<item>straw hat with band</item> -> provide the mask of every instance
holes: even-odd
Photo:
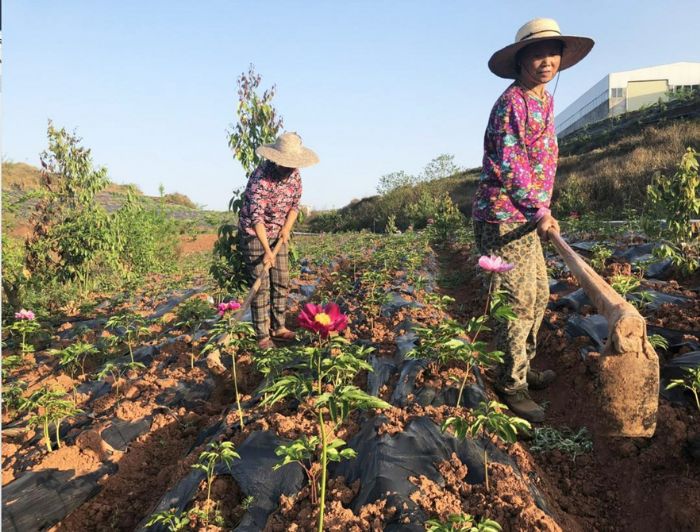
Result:
[[[296,133],[290,132],[279,136],[274,143],[260,146],[256,149],[256,154],[281,166],[289,168],[301,168],[311,166],[319,162],[319,158],[314,151],[302,146],[302,140]]]
[[[545,40],[557,40],[563,43],[563,49],[559,71],[564,70],[576,64],[588,54],[594,45],[594,41],[588,37],[570,36],[562,35],[558,24],[555,20],[546,18],[537,18],[528,22],[519,29],[516,35],[514,43],[499,50],[492,55],[488,63],[489,69],[499,77],[510,79],[517,79],[519,75],[516,62],[517,53],[524,48],[534,43]]]

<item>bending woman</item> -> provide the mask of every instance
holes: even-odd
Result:
[[[285,327],[285,314],[289,284],[288,243],[291,231],[297,218],[302,189],[301,177],[298,169],[316,164],[319,160],[317,155],[311,150],[302,146],[301,138],[295,133],[284,133],[278,137],[275,143],[257,147],[256,153],[265,159],[250,176],[244,195],[239,218],[239,237],[251,282],[262,276],[261,286],[251,303],[253,322],[259,346],[264,349],[274,347],[272,339],[290,341],[295,339],[295,334]],[[283,241],[279,251],[273,258],[272,250],[279,240]],[[263,275],[264,267],[269,264],[271,269]]]
[[[518,415],[535,422],[544,421],[544,410],[529,397],[528,388],[541,389],[549,385],[556,376],[552,370],[540,372],[530,369],[530,363],[536,353],[536,340],[549,297],[548,279],[540,238],[545,239],[549,229],[559,232],[559,225],[549,210],[557,164],[558,148],[554,124],[554,108],[552,95],[544,88],[558,72],[574,65],[587,55],[594,43],[588,38],[562,35],[556,21],[549,19],[534,19],[518,29],[514,43],[494,53],[489,62],[489,69],[499,77],[516,80],[499,97],[491,112],[484,139],[483,169],[473,203],[473,220],[477,247],[482,255],[496,255],[515,265],[511,271],[494,275],[494,289],[506,291],[507,299],[517,316],[517,320],[496,325],[496,347],[504,353],[504,366],[495,386],[511,410]]]

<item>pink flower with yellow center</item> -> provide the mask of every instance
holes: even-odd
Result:
[[[298,317],[299,325],[304,328],[315,332],[319,334],[324,338],[328,337],[331,333],[336,333],[343,330],[347,327],[348,321],[347,316],[343,314],[337,304],[333,303],[329,303],[324,306],[308,303],[303,308]]]

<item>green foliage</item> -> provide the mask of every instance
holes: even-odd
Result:
[[[169,532],[180,532],[187,529],[190,522],[189,517],[184,513],[173,508],[169,510],[160,512],[152,515],[146,525],[146,527],[151,527],[155,525],[161,525],[166,527]]]
[[[115,389],[115,395],[118,402],[119,400],[119,382],[124,373],[124,369],[116,364],[112,362],[107,362],[104,366],[99,372],[95,374],[95,378],[99,380],[104,379],[108,376],[106,375],[111,375],[114,381]]]
[[[572,455],[573,460],[580,454],[591,452],[593,448],[593,443],[588,430],[584,427],[575,432],[567,427],[556,428],[550,427],[536,427],[533,432],[532,442],[530,447],[531,451],[538,452],[545,452],[556,450]]]
[[[34,345],[27,343],[28,336],[36,333],[42,329],[39,323],[36,319],[29,320],[23,319],[18,319],[9,326],[9,330],[13,333],[21,334],[20,351],[22,356],[28,353],[34,352]]]
[[[669,344],[667,340],[662,336],[657,334],[653,334],[648,336],[648,340],[654,349],[659,349],[668,350]]]
[[[647,234],[663,238],[666,242],[654,250],[655,255],[664,258],[670,258],[675,266],[685,273],[691,273],[697,269],[700,261],[700,235],[697,228],[691,223],[691,219],[700,216],[700,180],[698,169],[697,152],[688,147],[673,177],[658,175],[647,189],[647,200],[646,204],[647,214],[644,224]],[[660,226],[657,221],[662,218],[666,223]]]
[[[454,163],[454,155],[450,154],[441,154],[434,158],[426,165],[420,178],[423,181],[428,182],[449,177],[460,172],[461,168]]]
[[[70,374],[71,378],[75,378],[76,371],[80,370],[80,375],[84,377],[85,371],[85,362],[88,357],[99,354],[99,350],[92,344],[80,341],[78,341],[60,350],[54,348],[48,352],[60,358],[60,366]]]
[[[692,393],[695,399],[699,412],[700,410],[700,400],[699,396],[700,390],[700,368],[685,368],[686,374],[685,378],[671,380],[669,384],[666,387],[667,390],[677,387],[681,387],[686,389]]]
[[[35,392],[29,397],[21,400],[19,409],[31,414],[28,422],[28,426],[42,427],[44,442],[49,452],[53,451],[49,430],[50,424],[54,423],[56,440],[59,449],[61,445],[59,436],[60,424],[65,418],[70,417],[82,412],[82,410],[78,409],[73,402],[65,399],[65,392],[62,390],[51,390],[46,386]]]
[[[261,82],[261,76],[257,74],[253,65],[251,63],[248,73],[242,73],[237,80],[239,99],[236,112],[238,121],[229,132],[229,146],[243,167],[248,177],[260,163],[261,159],[255,152],[257,147],[274,141],[283,124],[283,119],[277,116],[277,112],[271,102],[277,89],[274,85],[260,96],[257,92]]]
[[[380,194],[386,194],[391,191],[402,187],[406,187],[414,185],[417,183],[417,177],[407,174],[403,171],[395,171],[381,176],[377,188],[377,192]]]
[[[20,309],[25,299],[26,295],[27,286],[30,280],[31,272],[25,268],[25,254],[24,247],[18,240],[5,235],[3,230],[2,239],[2,293],[4,301],[8,304],[4,306],[5,314],[9,314]]]
[[[237,226],[233,224],[222,224],[218,230],[218,238],[214,245],[213,255],[209,270],[218,287],[231,295],[240,295],[248,288],[248,276],[242,251],[238,237]]]
[[[206,320],[211,319],[214,314],[214,310],[211,304],[201,298],[195,297],[189,299],[178,306],[176,310],[176,322],[175,326],[181,328],[188,330],[191,335],[195,334]],[[194,368],[195,352],[191,351],[191,368]]]
[[[452,201],[449,194],[445,193],[439,199],[438,207],[433,219],[433,223],[429,227],[429,233],[431,241],[440,244],[444,244],[453,241],[466,224],[466,219]]]
[[[105,188],[108,183],[106,168],[94,169],[89,149],[80,146],[81,139],[63,129],[56,129],[50,121],[47,133],[49,142],[48,149],[41,154],[43,195],[35,209],[32,219],[33,231],[27,240],[26,266],[33,276],[54,277],[64,281],[76,279],[86,284],[90,269],[98,258],[112,249],[113,243],[108,227],[109,214],[95,201],[95,194]]]
[[[595,244],[592,249],[592,257],[590,261],[592,268],[599,273],[603,273],[605,269],[606,261],[613,255],[613,250],[606,246],[602,244]]]
[[[468,514],[453,514],[448,517],[447,521],[441,521],[437,519],[432,519],[425,522],[427,532],[499,532],[503,530],[498,522],[484,517],[478,521],[472,516]]]
[[[127,344],[132,366],[136,367],[137,364],[134,359],[133,348],[136,342],[141,338],[150,334],[150,330],[146,326],[148,322],[145,318],[132,312],[125,312],[110,317],[106,323],[106,328],[111,329],[117,334],[117,341],[122,341]]]
[[[217,322],[211,331],[211,337],[204,348],[202,352],[207,353],[213,350],[219,350],[229,354],[232,360],[232,377],[241,431],[244,427],[244,423],[243,412],[240,401],[240,395],[238,389],[236,353],[243,351],[251,350],[255,344],[255,332],[253,327],[250,323],[244,322],[239,322],[233,319],[233,311],[228,311],[222,319]]]
[[[619,294],[624,297],[629,293],[637,289],[640,285],[640,281],[637,277],[623,274],[618,274],[611,277],[610,282],[611,287]]]
[[[516,443],[518,430],[531,429],[530,423],[522,418],[507,415],[501,411],[507,406],[495,401],[481,402],[478,408],[474,411],[475,417],[471,422],[463,418],[454,416],[446,419],[441,426],[443,432],[451,427],[457,438],[464,439],[469,435],[473,437],[480,433],[496,436],[505,443]],[[487,446],[484,445],[483,455],[486,490],[489,492]]]
[[[399,231],[396,225],[396,216],[394,215],[390,215],[387,221],[387,223],[385,229],[385,233],[388,234],[394,234],[398,232]]]
[[[234,459],[240,459],[240,455],[236,451],[233,443],[229,441],[223,442],[212,442],[208,445],[206,450],[199,454],[197,463],[192,465],[192,469],[198,469],[204,472],[207,477],[207,521],[208,515],[209,504],[211,497],[211,490],[216,464],[222,463],[231,471],[231,465]]]

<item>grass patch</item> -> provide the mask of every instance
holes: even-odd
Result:
[[[541,453],[555,450],[572,455],[572,459],[575,460],[576,456],[586,453],[591,452],[593,448],[593,444],[588,430],[584,427],[575,432],[571,429],[567,427],[554,428],[554,427],[539,427],[534,429],[533,434],[532,443],[530,447],[530,451]]]

